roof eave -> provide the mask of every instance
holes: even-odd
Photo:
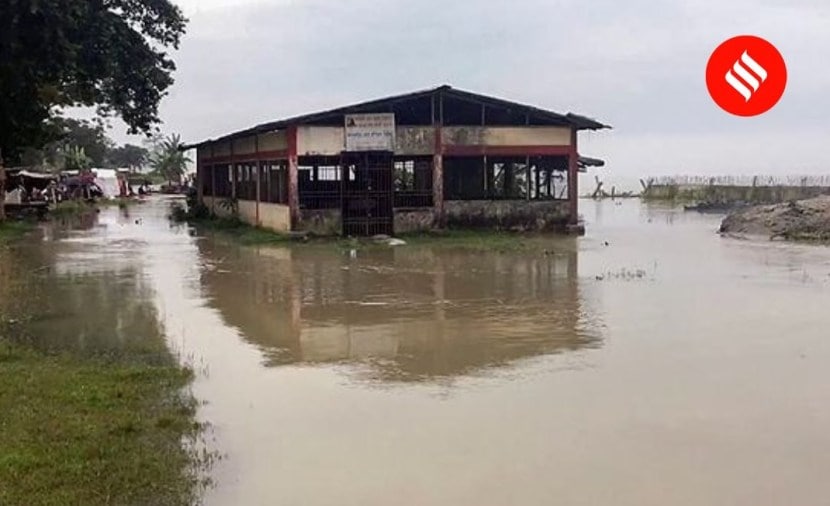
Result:
[[[611,125],[607,125],[586,116],[573,113],[567,113],[566,116],[574,127],[578,130],[591,130],[612,129]]]

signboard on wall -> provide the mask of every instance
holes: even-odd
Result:
[[[395,117],[393,113],[381,113],[379,114],[363,114],[345,115],[345,151],[394,151],[395,145]]]

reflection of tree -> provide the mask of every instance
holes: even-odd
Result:
[[[145,285],[139,270],[134,266],[103,261],[90,270],[85,265],[89,260],[84,251],[76,252],[67,243],[33,242],[12,250],[0,251],[0,314],[4,313],[22,321],[14,330],[17,338],[25,339],[36,346],[50,349],[112,354],[124,351],[155,354],[164,346],[163,336],[153,302],[151,289]]]
[[[37,310],[41,316],[32,323],[31,330],[40,343],[51,348],[69,349],[93,352],[118,352],[128,349],[132,352],[144,350],[157,350],[159,342],[163,342],[163,336],[152,301],[152,293],[135,271],[120,272],[106,271],[98,273],[62,276],[51,287],[52,292]]]
[[[425,378],[467,374],[481,368],[498,367],[519,359],[600,345],[598,334],[581,326],[582,309],[576,271],[576,253],[572,243],[564,242],[561,255],[523,255],[475,254],[446,251],[439,253],[423,249],[379,251],[366,260],[354,261],[335,254],[294,250],[253,250],[205,240],[198,245],[207,263],[221,265],[203,272],[202,282],[214,305],[231,325],[237,326],[247,339],[260,345],[272,365],[300,362],[334,362],[344,360],[368,360],[371,375],[384,379],[410,381]]]

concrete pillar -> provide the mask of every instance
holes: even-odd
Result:
[[[299,220],[299,201],[298,178],[298,135],[296,126],[289,126],[286,131],[287,143],[287,160],[288,182],[288,203],[290,212],[291,224],[291,229],[296,230]]]
[[[445,221],[444,215],[443,168],[443,144],[442,139],[441,126],[435,124],[435,135],[433,157],[433,169],[432,173],[433,177],[433,203],[436,226],[443,227]]]
[[[575,226],[579,223],[578,206],[578,169],[577,130],[572,127],[571,134],[570,152],[568,158],[568,193],[570,213],[569,221],[569,225]]]

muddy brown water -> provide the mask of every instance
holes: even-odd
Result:
[[[125,212],[110,208],[78,230],[48,229],[13,249],[0,251],[8,306],[10,266],[25,266],[35,279],[22,298],[43,316],[30,323],[33,339],[42,346],[115,351],[126,342],[164,333],[172,349],[200,372],[192,389],[205,403],[198,416],[211,423],[210,445],[226,456],[211,471],[217,485],[204,495],[205,505],[330,504],[493,505],[513,504],[732,505],[827,504],[830,440],[830,248],[725,239],[715,234],[720,218],[629,202],[582,202],[588,236],[546,240],[545,250],[526,253],[471,253],[453,249],[410,247],[348,254],[329,248],[243,247],[166,222],[167,199],[159,199]]]

